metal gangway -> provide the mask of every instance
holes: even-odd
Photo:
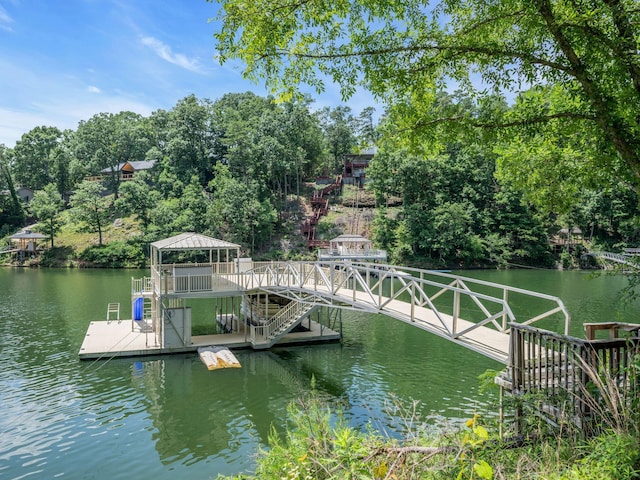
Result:
[[[608,261],[628,266],[637,268],[639,266],[638,257],[640,253],[640,249],[625,249],[624,253],[616,253],[604,251],[596,251],[590,252],[585,254],[585,256],[590,256],[602,259]]]
[[[508,360],[510,322],[528,325],[548,319],[565,334],[569,334],[570,316],[561,299],[557,297],[514,287],[460,276],[449,273],[388,265],[373,265],[369,263],[328,262],[281,262],[257,265],[242,275],[242,287],[248,291],[255,290],[277,295],[302,303],[338,307],[387,315],[442,337],[505,364]],[[538,304],[538,309],[520,310],[517,316],[511,305],[519,299]]]

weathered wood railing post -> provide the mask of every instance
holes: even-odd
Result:
[[[510,364],[512,380],[512,390],[517,394],[522,391],[524,384],[524,368],[525,364],[524,349],[524,331],[512,328],[512,332],[510,337],[511,341],[511,347]],[[515,410],[514,427],[516,436],[520,434],[522,417],[522,406],[519,399],[516,399]]]

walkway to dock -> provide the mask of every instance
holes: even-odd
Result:
[[[557,315],[561,317],[563,333],[568,334],[570,317],[562,301],[556,297],[535,292],[445,273],[403,267],[374,265],[366,263],[350,263],[292,262],[257,265],[239,279],[246,290],[257,290],[286,297],[296,301],[336,306],[386,315],[395,318],[442,337],[506,364],[509,356],[509,321],[526,325]],[[523,297],[536,298],[541,309],[524,317],[515,315],[510,302]]]
[[[139,279],[134,282],[134,295],[146,295],[151,285],[163,285],[163,295],[190,296],[196,297],[214,294],[241,295],[248,293],[261,293],[278,295],[301,303],[337,307],[382,314],[395,318],[442,337],[503,363],[507,363],[509,352],[509,322],[528,325],[544,319],[554,318],[561,323],[561,333],[568,334],[570,317],[562,301],[557,297],[509,286],[459,276],[448,273],[404,267],[339,261],[341,262],[246,262],[242,270],[229,268],[226,263],[209,265],[205,274],[201,265],[190,268],[176,265],[166,279]],[[532,304],[539,306],[533,312],[529,310]],[[528,309],[518,308],[522,304],[528,304]]]
[[[602,251],[596,251],[585,254],[585,256],[590,256],[598,258],[603,260],[621,264],[624,265],[637,268],[638,264],[639,249],[625,249],[625,253],[617,253]]]

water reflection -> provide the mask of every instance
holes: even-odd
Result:
[[[303,380],[279,361],[277,356],[269,352],[251,353],[238,352],[237,356],[242,365],[242,369],[232,369],[208,371],[195,355],[181,355],[155,359],[138,360],[131,363],[131,379],[136,391],[144,395],[153,426],[152,438],[161,461],[165,464],[171,464],[176,462],[188,464],[204,460],[212,456],[220,456],[231,462],[251,451],[259,444],[267,444],[269,434],[274,418],[285,418],[287,403],[300,395],[309,388]]]

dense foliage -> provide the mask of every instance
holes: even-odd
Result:
[[[556,480],[634,480],[640,475],[640,450],[636,426],[637,411],[623,418],[625,428],[613,429],[603,425],[598,434],[588,438],[570,424],[556,429],[532,414],[526,437],[499,436],[499,425],[495,417],[476,414],[462,425],[451,425],[447,428],[437,428],[415,413],[415,406],[400,405],[397,400],[390,399],[389,407],[397,415],[401,415],[403,428],[392,437],[371,427],[362,431],[352,428],[338,406],[331,407],[315,395],[291,403],[288,411],[290,423],[284,435],[273,430],[269,438],[269,448],[259,452],[255,474],[221,478],[241,480],[262,479],[364,479],[375,480],[392,479],[401,480],[418,479],[433,480],[466,479],[505,480],[534,478]]]
[[[330,3],[320,0],[291,3],[285,0],[259,0],[248,4],[242,0],[223,0],[219,16],[223,26],[215,33],[220,60],[239,59],[245,64],[245,77],[262,79],[284,98],[295,96],[299,84],[305,83],[322,92],[327,77],[339,84],[346,99],[361,85],[388,106],[390,130],[399,142],[419,153],[438,146],[444,136],[481,129],[491,134],[500,148],[499,173],[527,191],[532,199],[549,208],[567,208],[577,184],[627,182],[640,188],[640,91],[640,11],[635,0],[597,0],[591,1],[537,0],[390,2],[383,0],[347,0]],[[517,95],[512,109],[493,108],[493,115],[476,115],[462,100],[437,109],[440,92],[456,84],[469,96],[491,105],[494,93]]]
[[[377,206],[372,224],[362,226],[362,231],[389,252],[391,261],[432,266],[511,265],[552,266],[553,252],[548,241],[562,228],[580,227],[593,246],[609,248],[636,245],[640,240],[638,201],[633,189],[624,185],[595,189],[578,184],[569,202],[559,203],[559,209],[539,208],[507,177],[497,175],[500,153],[486,139],[481,127],[441,134],[439,150],[418,152],[404,144],[380,139],[390,124],[375,125],[370,107],[357,116],[346,106],[312,112],[310,99],[281,103],[249,93],[225,95],[216,101],[185,97],[170,111],[155,111],[148,118],[129,112],[96,115],[80,123],[76,131],[61,132],[55,128],[38,127],[26,133],[13,149],[3,149],[3,161],[0,165],[0,213],[5,234],[24,224],[26,218],[40,221],[40,231],[54,238],[68,221],[79,231],[91,232],[100,247],[103,233],[117,218],[132,218],[138,223],[140,234],[122,240],[122,245],[81,255],[80,262],[114,265],[139,265],[144,254],[139,245],[185,231],[199,232],[241,244],[248,254],[267,256],[270,250],[281,251],[279,238],[296,236],[304,213],[301,206],[310,193],[309,183],[319,175],[331,176],[341,171],[342,157],[377,139],[381,144],[367,171],[367,187]],[[480,103],[465,95],[440,93],[435,110],[444,111],[453,106],[470,117],[487,118],[515,109],[498,96]],[[139,172],[125,181],[121,164],[147,160],[156,161],[152,169]],[[24,205],[15,195],[17,184],[37,190],[31,205]],[[285,254],[294,259],[307,252],[302,241],[298,251],[294,245]],[[567,265],[575,262],[580,251],[562,258]],[[69,215],[60,215],[63,208],[69,209]]]

